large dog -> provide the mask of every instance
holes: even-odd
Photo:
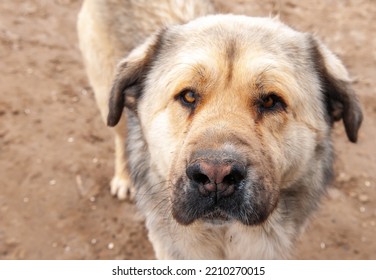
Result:
[[[331,179],[333,155],[331,137],[332,122],[342,119],[350,142],[355,142],[362,119],[360,106],[351,86],[347,71],[337,57],[312,35],[295,31],[275,19],[228,15],[210,15],[213,11],[211,4],[205,1],[156,1],[86,0],[83,5],[78,22],[80,44],[90,81],[93,87],[102,116],[106,118],[109,126],[115,126],[116,144],[116,169],[111,188],[122,199],[135,190],[135,200],[146,218],[146,225],[158,259],[203,259],[286,258],[290,255],[295,241],[318,205]]]

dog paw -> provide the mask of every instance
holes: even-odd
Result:
[[[135,195],[135,191],[130,179],[118,176],[114,176],[114,177],[111,182],[111,194],[121,200],[130,199],[128,200],[133,200]]]

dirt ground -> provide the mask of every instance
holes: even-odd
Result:
[[[119,201],[109,194],[109,182],[113,173],[113,141],[111,133],[102,122],[91,90],[85,75],[78,47],[75,23],[81,0],[6,0],[0,2],[0,259],[153,259],[154,255],[142,219],[132,203]],[[342,124],[337,124],[333,133],[337,157],[336,162],[336,178],[323,204],[297,246],[295,259],[376,259],[376,44],[376,3],[372,0],[324,0],[300,1],[296,0],[234,1],[216,0],[216,4],[221,11],[256,16],[266,16],[280,14],[281,19],[298,30],[316,33],[345,63],[354,79],[354,87],[359,95],[365,111],[365,120],[361,129],[358,145],[347,141]]]

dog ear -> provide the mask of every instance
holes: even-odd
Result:
[[[110,94],[109,103],[109,113],[107,119],[107,126],[115,126],[119,121],[123,112],[124,106],[132,110],[136,110],[137,100],[141,96],[142,88],[142,83],[152,63],[156,56],[161,43],[162,31],[155,34],[150,37],[141,45],[135,49],[124,59],[119,63],[116,70],[116,74]]]
[[[346,69],[340,60],[323,44],[317,39],[311,36],[310,36],[313,58],[322,83],[322,88],[325,98],[328,112],[331,122],[338,121],[342,118],[348,138],[351,142],[357,142],[358,131],[362,122],[363,116],[360,104],[354,91],[351,86],[351,82]]]

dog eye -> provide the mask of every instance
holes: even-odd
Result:
[[[197,102],[198,96],[193,90],[183,90],[178,96],[180,101],[183,105],[188,107],[193,108],[195,107]]]
[[[286,105],[281,97],[280,97],[273,93],[272,93],[264,96],[259,99],[258,104],[259,110],[261,113],[270,111],[274,111],[282,109],[285,109]]]
[[[273,96],[268,96],[262,100],[262,105],[264,109],[268,109],[272,108],[275,104],[275,100],[271,97]]]

